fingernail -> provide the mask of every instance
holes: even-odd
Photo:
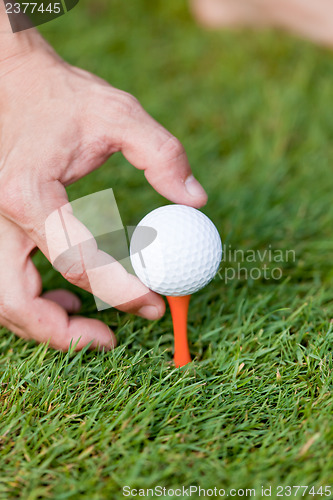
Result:
[[[139,315],[151,320],[153,320],[159,318],[160,316],[159,310],[154,306],[148,306],[148,305],[140,308],[138,312]]]
[[[197,181],[193,175],[191,175],[186,179],[185,184],[185,185],[187,192],[193,197],[197,197],[195,198],[206,196],[204,197],[208,197],[204,189],[198,181]]]

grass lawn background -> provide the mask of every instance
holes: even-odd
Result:
[[[169,488],[199,484],[204,488],[256,488],[258,498],[261,486],[296,485],[333,485],[332,367],[333,319],[332,223],[333,53],[278,33],[209,33],[197,27],[188,12],[186,3],[178,0],[125,2],[83,0],[67,15],[44,26],[41,30],[65,59],[103,77],[113,85],[134,94],[146,109],[184,143],[194,172],[209,193],[209,202],[203,211],[215,221],[225,243],[235,249],[263,251],[267,248],[296,251],[296,262],[277,263],[284,271],[281,281],[236,279],[227,284],[219,277],[191,299],[189,333],[191,351],[196,361],[185,369],[175,370],[171,362],[173,342],[170,313],[158,322],[150,322],[112,310],[97,313],[92,296],[79,290],[84,314],[104,319],[115,331],[120,345],[111,353],[82,352],[75,354],[58,353],[17,338],[6,330],[0,329],[0,367],[1,397],[0,430],[0,498],[105,499],[122,498],[122,487],[147,488],[159,485]],[[68,189],[71,200],[112,186],[114,190],[124,225],[136,224],[146,213],[167,202],[146,183],[143,175],[117,154],[98,170]],[[40,255],[35,259],[43,275],[45,290],[68,285]],[[307,494],[303,498],[326,498]]]

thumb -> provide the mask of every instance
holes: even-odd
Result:
[[[128,272],[114,257],[100,249],[95,238],[88,228],[75,215],[72,207],[68,200],[65,188],[59,183],[54,181],[43,186],[43,193],[41,197],[35,197],[34,203],[30,202],[32,215],[35,222],[33,231],[29,230],[29,235],[58,271],[71,283],[93,294],[104,302],[123,311],[130,312],[149,319],[157,319],[163,315],[165,308],[164,300],[157,294],[148,289],[137,277]],[[104,206],[98,207],[92,206],[88,203],[86,207],[86,213],[91,211],[93,219],[102,214],[111,220],[113,207],[111,198],[103,197]],[[110,232],[115,231],[111,225]]]

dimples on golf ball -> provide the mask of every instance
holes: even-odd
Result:
[[[137,276],[150,289],[160,294],[172,296],[182,296],[191,294],[201,289],[211,281],[217,272],[222,256],[222,245],[218,231],[210,219],[197,209],[182,205],[168,205],[154,210],[143,218],[135,229],[131,240],[130,251],[131,262]]]

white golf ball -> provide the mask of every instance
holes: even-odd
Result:
[[[168,205],[157,209],[146,215],[136,227],[131,238],[130,251],[131,263],[138,278],[150,289],[160,294],[171,296],[180,296],[189,295],[201,289],[211,281],[217,272],[222,256],[222,243],[217,229],[208,217],[198,210],[184,205]]]

